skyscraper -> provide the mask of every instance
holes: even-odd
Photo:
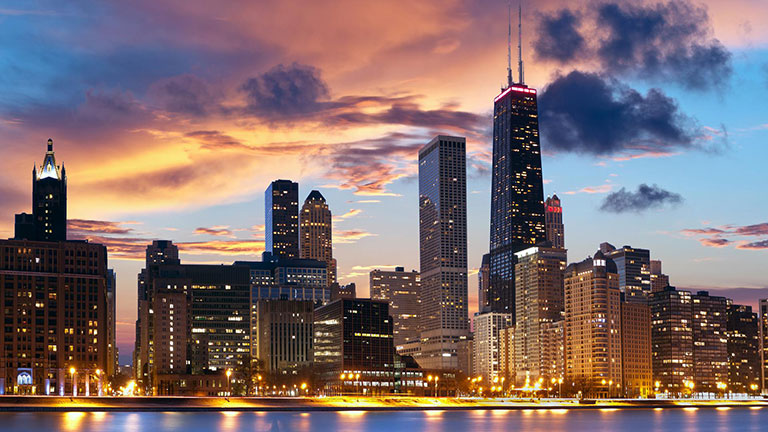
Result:
[[[712,392],[718,392],[718,383],[726,385],[728,378],[727,319],[727,301],[725,297],[715,296],[710,296],[707,291],[699,291],[692,296],[693,332],[694,378],[697,391]]]
[[[299,259],[299,227],[298,204],[298,184],[289,180],[277,180],[272,182],[265,192],[265,250],[278,259]]]
[[[439,135],[433,139],[419,151],[419,189],[421,304],[421,356],[419,362],[423,367],[431,369],[454,369],[458,367],[456,342],[466,338],[468,331],[467,241],[466,172],[466,138]]]
[[[515,327],[514,369],[516,374],[515,385],[522,386],[527,376],[533,379],[544,378],[548,383],[551,378],[558,378],[544,360],[543,347],[551,345],[551,341],[546,341],[545,337],[553,336],[557,338],[557,332],[546,332],[547,324],[561,321],[564,316],[564,273],[567,263],[566,250],[546,247],[531,247],[516,254],[515,282],[516,290],[516,313],[517,321]],[[558,345],[562,344],[562,333],[557,341],[553,342]]]
[[[630,302],[622,301],[621,306],[622,368],[622,379],[623,383],[622,392],[617,392],[621,395],[632,398],[641,397],[650,397],[652,390],[652,354],[651,331],[651,312],[648,304],[639,302]]]
[[[727,312],[727,339],[729,366],[728,390],[737,393],[756,393],[760,388],[761,373],[760,368],[760,342],[758,320],[757,314],[753,313],[751,306],[736,305],[729,301]]]
[[[622,361],[620,294],[618,287],[618,275],[615,263],[598,251],[594,257],[568,266],[565,273],[564,285],[565,289],[565,321],[564,328],[566,381],[575,383],[574,388],[585,396],[608,397],[619,395],[622,385]]]
[[[489,308],[488,297],[490,286],[490,254],[484,254],[482,258],[481,265],[478,271],[478,305],[481,312],[485,311]]]
[[[476,315],[474,321],[474,329],[475,327],[473,350],[474,348],[474,375],[482,376],[485,383],[490,383],[494,382],[494,378],[498,378],[497,383],[504,375],[501,359],[501,347],[500,330],[507,328],[511,325],[511,314],[488,312]]]
[[[521,49],[521,42],[518,47],[520,52],[519,65],[519,83],[512,83],[510,51],[507,86],[494,100],[493,148],[492,165],[490,240],[490,287],[486,301],[492,311],[514,314],[515,310],[515,253],[544,241],[546,237],[545,230],[543,186],[537,103],[537,91],[524,85]]]
[[[668,285],[664,290],[651,293],[650,304],[652,316],[652,366],[654,386],[657,391],[679,395],[689,391],[685,384],[693,381],[694,375],[694,347],[691,296],[690,291],[678,290]]]
[[[389,311],[393,319],[393,325],[394,343],[396,347],[406,342],[418,340],[420,336],[419,327],[419,320],[420,304],[419,293],[421,285],[418,271],[405,272],[404,267],[396,267],[393,272],[376,269],[370,272],[370,294],[372,299],[389,301]]]
[[[327,263],[327,277],[329,286],[336,281],[336,262],[333,257],[332,238],[332,215],[326,200],[319,191],[313,190],[305,200],[300,213],[300,258],[319,260]]]
[[[285,300],[263,299],[255,302],[256,308],[256,330],[251,339],[252,356],[264,362],[265,370],[269,372],[279,372],[298,369],[303,366],[311,365],[313,360],[313,314],[314,306],[313,302],[304,300]]]
[[[646,249],[633,248],[626,245],[619,249],[617,249],[609,243],[601,243],[600,248],[601,252],[614,261],[616,265],[619,276],[619,287],[621,292],[625,294],[625,300],[629,302],[647,302],[651,289],[650,251]]]
[[[768,393],[768,299],[759,299],[759,306],[760,347],[761,375],[761,391],[764,395]]]
[[[669,276],[662,272],[662,260],[650,260],[650,270],[651,292],[663,291],[665,287],[670,285]]]
[[[560,199],[555,195],[546,199],[545,208],[545,223],[546,237],[553,247],[564,249],[565,247],[565,237],[563,219],[563,210]]]

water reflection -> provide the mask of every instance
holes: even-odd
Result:
[[[430,411],[371,412],[362,411],[295,413],[286,412],[274,413],[255,412],[135,413],[0,413],[0,431],[11,432],[34,430],[47,431],[152,431],[179,430],[185,432],[220,431],[289,431],[306,432],[319,431],[392,432],[449,430],[459,432],[478,430],[491,432],[517,430],[554,432],[561,431],[581,431],[612,430],[629,432],[674,430],[680,432],[702,430],[737,430],[745,432],[763,430],[768,421],[768,410],[733,407],[729,409],[687,407],[683,409],[612,409],[608,411],[587,409],[553,409],[509,411],[493,410],[463,411],[442,410]]]

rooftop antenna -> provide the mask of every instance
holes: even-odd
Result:
[[[518,53],[519,80],[519,84],[524,84],[523,64],[522,55],[522,8],[520,2],[519,7],[519,21],[518,30],[519,34]]]
[[[513,82],[512,74],[511,69],[511,0],[508,4],[508,82],[508,86],[512,86]]]

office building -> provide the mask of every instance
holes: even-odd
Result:
[[[295,370],[312,365],[313,359],[313,320],[314,302],[304,300],[285,300],[263,299],[255,302],[256,308],[256,324],[255,339],[251,341],[256,353],[253,357],[263,361],[265,372],[273,372]]]
[[[419,189],[421,303],[420,322],[422,346],[419,364],[426,369],[456,369],[458,364],[456,343],[466,338],[468,333],[467,236],[466,179],[466,138],[444,136],[440,135],[433,139],[419,151]]]
[[[299,244],[298,184],[289,180],[277,180],[272,182],[265,192],[265,251],[270,253],[278,259],[296,259],[300,257]]]
[[[478,307],[481,312],[490,311],[488,297],[490,286],[490,254],[484,254],[482,258],[481,265],[478,271]]]
[[[559,198],[556,194],[551,197],[547,197],[545,204],[545,224],[546,238],[554,248],[565,249],[565,236],[563,220],[563,209]]]
[[[475,329],[473,341],[474,355],[474,375],[482,376],[486,383],[491,383],[496,378],[498,382],[503,376],[502,365],[500,355],[500,330],[504,329],[511,326],[511,314],[505,314],[490,312],[477,314],[474,319],[474,327]]]
[[[552,379],[563,379],[565,375],[564,367],[565,361],[564,354],[565,356],[564,347],[565,343],[564,336],[564,320],[550,322],[544,322],[540,324],[541,340],[541,346],[540,353],[541,357],[539,377],[547,377],[544,381],[551,383]]]
[[[338,299],[354,299],[357,297],[356,292],[356,283],[342,284],[337,283],[339,282],[335,282],[331,284],[330,291],[330,301],[334,301]]]
[[[669,286],[662,291],[653,292],[650,297],[650,303],[652,318],[651,334],[652,348],[652,368],[655,391],[675,396],[690,393],[690,388],[686,385],[694,381],[694,338],[692,312],[692,297],[690,291],[678,290],[673,287]]]
[[[327,263],[323,261],[304,259],[275,259],[270,253],[264,253],[263,261],[236,261],[233,265],[247,267],[250,273],[250,282],[253,300],[266,299],[310,300],[319,305],[327,303],[331,298],[331,289],[327,281]]]
[[[728,370],[728,391],[735,393],[748,393],[755,394],[759,392],[761,377],[759,323],[757,314],[752,312],[752,307],[743,305],[734,305],[730,300],[727,309],[727,328]]]
[[[625,294],[625,301],[630,302],[647,302],[651,289],[650,251],[646,249],[638,249],[627,246],[617,249],[612,245],[608,243],[601,243],[600,248],[601,252],[608,258],[615,262],[619,276],[619,287],[621,292]]]
[[[768,394],[768,299],[759,299],[759,320],[760,342],[761,379],[761,390],[762,394]]]
[[[393,328],[387,302],[364,299],[340,299],[318,308],[314,312],[314,368],[323,378],[326,391],[337,394],[354,393],[365,395],[390,393],[394,386],[394,359]]]
[[[593,257],[578,263],[571,264],[566,268],[564,281],[565,301],[565,321],[564,325],[566,382],[574,383],[573,388],[588,397],[616,397],[622,387],[622,365],[620,293],[618,285],[618,273],[614,262],[599,251]]]
[[[650,270],[651,292],[663,291],[666,287],[670,285],[670,281],[669,276],[662,272],[662,261],[658,260],[650,260]]]
[[[397,267],[392,271],[386,271],[378,269],[371,271],[369,277],[371,299],[387,301],[389,305],[389,310],[393,320],[394,343],[396,347],[400,346],[409,341],[420,340],[419,322],[420,302],[419,296],[420,286],[420,275],[415,269],[407,273],[403,267]]]
[[[116,375],[119,358],[116,342],[116,323],[117,319],[116,314],[116,275],[113,269],[107,269],[106,286],[107,316],[107,359],[109,359],[107,367],[104,371],[109,378]]]
[[[542,325],[563,320],[564,311],[564,283],[563,279],[567,261],[566,250],[541,246],[528,248],[516,253],[515,281],[516,293],[515,355],[514,368],[517,375],[515,385],[522,386],[527,377],[534,379],[544,378],[547,383],[553,376],[544,373],[545,368],[551,374],[551,367],[545,365],[544,346],[552,344],[543,338],[547,336],[559,337],[556,333],[545,333],[542,329]],[[563,342],[560,336],[558,342]]]
[[[301,209],[299,221],[300,225],[300,258],[324,261],[327,265],[327,277],[329,285],[336,282],[336,261],[333,257],[332,236],[332,215],[326,200],[319,191],[313,189],[306,199]]]
[[[499,362],[500,376],[505,379],[505,387],[513,387],[516,381],[515,356],[515,326],[510,326],[499,330]]]
[[[692,296],[692,306],[694,377],[697,392],[719,392],[718,383],[727,385],[728,377],[727,321],[727,302],[726,297],[712,296],[706,291],[699,291]]]
[[[622,372],[623,388],[616,395],[632,398],[640,397],[645,398],[650,397],[653,393],[652,347],[651,338],[651,309],[646,303],[622,301],[621,306]]]

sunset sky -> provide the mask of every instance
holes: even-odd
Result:
[[[477,268],[489,242],[492,104],[507,76],[507,1],[240,1],[141,0],[128,2],[5,2],[0,9],[0,207],[0,236],[13,236],[13,213],[31,210],[31,169],[42,162],[47,138],[53,138],[57,159],[67,167],[70,237],[105,243],[118,276],[118,345],[124,362],[133,350],[137,274],[143,265],[144,248],[153,239],[171,239],[180,246],[184,263],[220,263],[259,258],[264,245],[264,191],[272,179],[298,180],[302,202],[312,189],[320,189],[334,213],[334,250],[341,283],[357,282],[359,296],[368,295],[368,271],[398,265],[418,270],[417,150],[437,133],[467,137],[470,293],[474,313],[477,296]],[[644,2],[523,1],[523,48],[526,84],[538,89],[546,194],[558,193],[563,203],[569,261],[581,261],[605,242],[651,249],[652,259],[662,259],[673,286],[708,289],[752,303],[767,292],[734,289],[768,287],[765,267],[768,262],[768,8],[763,0]]]

